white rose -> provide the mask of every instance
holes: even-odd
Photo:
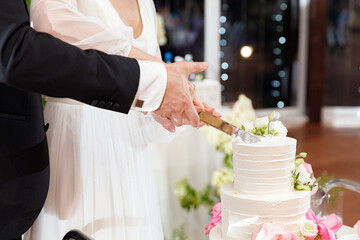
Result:
[[[266,128],[267,128],[267,127],[269,123],[269,118],[267,117],[264,117],[260,118],[256,118],[255,122],[254,123],[254,124],[257,129]]]
[[[316,236],[318,232],[317,225],[312,221],[307,219],[303,221],[300,226],[300,230],[303,236],[307,237]]]
[[[299,167],[296,167],[296,172],[297,172],[301,173],[299,175],[298,181],[305,185],[306,184],[310,182],[311,182],[312,179],[310,178],[310,174],[308,173],[306,168],[301,164]]]
[[[240,127],[242,130],[242,125],[245,129],[245,131],[250,132],[255,128],[253,127],[255,127],[253,122],[248,120],[244,120],[240,122]]]
[[[270,124],[270,131],[272,131],[273,130],[276,136],[287,136],[287,132],[288,132],[287,128],[283,125],[281,121],[272,121]]]

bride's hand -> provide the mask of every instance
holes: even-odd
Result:
[[[155,121],[161,124],[164,128],[170,132],[174,133],[176,130],[176,128],[174,124],[170,118],[165,118],[160,116],[160,115],[152,113],[152,116]]]

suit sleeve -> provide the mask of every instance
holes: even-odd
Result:
[[[95,10],[107,7],[108,14],[116,14],[110,2],[98,4],[97,0],[81,7],[84,1],[69,0],[32,0],[31,7],[31,22],[34,28],[38,31],[48,33],[66,42],[74,45],[82,49],[94,49],[102,51],[109,54],[115,54],[127,57],[133,43],[133,35],[132,28],[125,26],[118,26],[115,28],[111,28],[99,19],[95,17],[85,15],[78,9],[90,10],[100,14],[104,11]],[[141,72],[138,90],[135,101],[133,102],[132,109],[145,112],[154,111],[160,106],[166,89],[167,75],[165,67],[161,64],[144,61],[139,61],[140,68]],[[156,15],[155,9],[152,8],[154,16]]]
[[[96,105],[100,102],[110,103],[117,106],[117,111],[127,113],[130,109],[138,88],[140,75],[139,63],[135,60],[119,56],[110,56],[94,50],[83,51],[45,33],[38,33],[30,27],[27,13],[22,0],[0,0],[0,82],[22,89],[40,93],[55,97],[69,97],[87,104]]]

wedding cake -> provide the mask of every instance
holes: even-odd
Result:
[[[259,119],[254,122],[247,121],[242,124],[241,128],[260,136],[261,141],[256,143],[250,143],[242,142],[241,139],[234,139],[232,144],[233,150],[233,163],[234,181],[224,185],[221,189],[221,223],[212,228],[210,234],[210,240],[249,240],[254,239],[259,230],[263,224],[272,223],[281,224],[286,230],[302,239],[300,229],[306,218],[306,214],[310,207],[310,187],[314,187],[313,175],[306,171],[303,165],[303,159],[296,155],[296,140],[286,136],[288,130],[278,121],[272,122],[273,116]],[[302,162],[295,162],[301,158]]]
[[[294,181],[291,174],[295,170],[296,140],[288,137],[276,137],[264,138],[261,142],[254,144],[247,144],[235,140],[233,143],[233,152],[234,182],[223,186],[221,193],[222,223],[222,235],[224,240],[247,240],[251,239],[253,233],[258,232],[262,223],[270,222],[283,223],[288,230],[300,236],[300,225],[305,218],[305,215],[310,206],[310,191],[298,191],[294,189]]]

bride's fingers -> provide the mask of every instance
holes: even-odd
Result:
[[[162,126],[170,132],[174,133],[176,130],[176,128],[174,124],[171,120],[172,119],[166,118],[162,118],[164,119],[162,125]]]
[[[183,114],[177,114],[176,116],[172,116],[172,114],[170,117],[171,121],[176,127],[180,127],[180,126],[184,125],[184,121],[186,120],[186,116],[184,120],[184,117],[185,113],[181,113]]]
[[[176,127],[175,126],[172,122],[170,118],[165,118],[160,116],[156,114],[151,115],[153,116],[154,120],[161,124],[164,128],[170,132],[174,133],[176,131]]]

